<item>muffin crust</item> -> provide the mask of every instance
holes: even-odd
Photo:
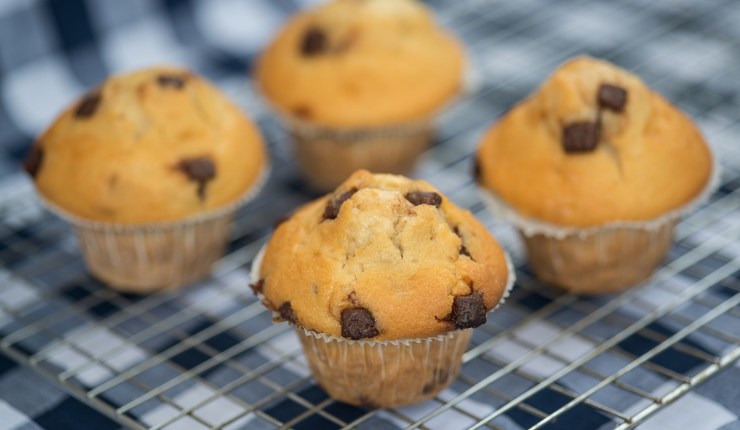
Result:
[[[267,163],[262,140],[255,126],[215,88],[191,72],[175,68],[158,67],[109,78],[67,109],[35,144],[25,164],[26,170],[34,177],[38,190],[47,200],[78,217],[91,220],[127,224],[177,220],[223,206],[239,198],[259,179]]]
[[[457,40],[438,25],[424,5],[416,0],[334,0],[315,9],[298,14],[285,27],[260,58],[257,70],[257,80],[263,92],[273,104],[290,115],[323,125],[342,127],[364,127],[386,125],[420,119],[433,113],[460,91],[465,57]]]
[[[558,225],[581,227],[598,226],[609,222],[649,220],[686,204],[706,186],[711,173],[711,154],[699,131],[690,119],[643,83],[638,77],[606,62],[581,56],[564,64],[531,96],[515,107],[485,134],[477,155],[479,183],[494,192],[523,215]]]
[[[263,294],[266,305],[290,322],[327,335],[355,339],[389,340],[435,336],[459,328],[475,327],[485,322],[485,313],[496,305],[502,297],[508,276],[504,253],[492,236],[469,212],[459,209],[430,184],[393,175],[375,175],[359,170],[333,193],[308,204],[278,226],[267,247],[260,270],[261,280],[253,287]]]

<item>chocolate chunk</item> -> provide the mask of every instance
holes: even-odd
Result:
[[[405,195],[405,198],[410,202],[415,205],[432,205],[439,208],[442,202],[442,197],[438,194],[434,192],[412,192]]]
[[[359,308],[349,308],[342,311],[341,316],[341,335],[354,340],[374,337],[379,334],[374,317],[370,311],[366,309],[357,307]]]
[[[98,92],[93,92],[86,95],[79,103],[75,111],[75,118],[88,118],[95,114],[101,102],[102,98],[101,94]]]
[[[304,34],[301,46],[301,51],[304,56],[314,56],[322,53],[328,48],[328,39],[325,32],[321,28],[313,26],[308,28]]]
[[[482,293],[478,292],[474,292],[468,295],[455,297],[452,308],[452,320],[456,327],[460,329],[478,327],[486,322],[486,309]]]
[[[564,149],[567,153],[582,152],[588,152],[595,149],[600,139],[600,125],[597,123],[584,121],[586,122],[578,122],[570,124],[564,127],[563,132],[563,141]]]
[[[212,160],[208,157],[200,157],[196,158],[186,159],[181,160],[178,166],[190,179],[197,181],[206,181],[212,179],[215,175],[215,166]]]
[[[185,80],[183,77],[174,75],[163,75],[165,74],[157,76],[157,82],[160,87],[165,88],[182,89],[185,84]]]
[[[295,314],[292,309],[291,303],[289,301],[284,303],[279,307],[278,311],[282,319],[289,322],[293,324],[297,324],[297,318]]]
[[[618,86],[607,84],[602,84],[598,90],[598,103],[600,107],[610,109],[617,112],[622,112],[626,104],[628,93],[624,88]]]
[[[198,157],[181,160],[176,167],[189,178],[188,179],[198,183],[198,187],[197,191],[198,195],[201,200],[205,199],[205,189],[207,182],[213,179],[216,175],[216,167],[213,161],[210,157],[205,156],[203,157]]]
[[[297,117],[306,119],[310,119],[312,115],[312,111],[311,108],[305,105],[299,105],[301,106],[296,106],[292,111]]]
[[[482,172],[480,164],[480,161],[477,154],[473,156],[473,177],[475,182],[480,183],[481,181],[482,176]]]
[[[43,162],[43,157],[44,153],[38,144],[34,144],[31,148],[29,153],[23,164],[23,168],[31,177],[35,178],[39,171]]]
[[[257,283],[251,284],[249,286],[254,294],[254,295],[258,295],[262,293],[263,291],[264,283],[264,279],[261,279],[256,282]]]
[[[352,189],[330,200],[325,209],[323,216],[323,220],[331,220],[336,219],[343,203],[347,200],[352,197],[353,194],[357,192],[357,188],[352,188]]]

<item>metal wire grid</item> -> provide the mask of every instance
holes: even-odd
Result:
[[[527,75],[544,76],[549,70],[524,70],[520,76],[485,87],[442,119],[442,140],[431,151],[421,173],[432,178],[446,178],[444,193],[482,218],[512,252],[518,269],[519,282],[507,305],[492,315],[489,323],[476,331],[459,379],[452,385],[459,396],[434,398],[420,417],[404,409],[375,411],[343,407],[313,390],[310,375],[282,381],[273,374],[282,367],[306,367],[298,344],[275,346],[270,341],[289,330],[285,325],[271,325],[267,311],[245,292],[243,269],[270,232],[266,225],[308,197],[292,190],[269,189],[238,216],[232,251],[220,261],[212,278],[200,289],[212,292],[203,300],[194,303],[177,294],[162,294],[143,298],[119,294],[100,286],[81,270],[79,254],[72,252],[68,227],[41,212],[27,184],[2,203],[0,262],[12,269],[22,261],[32,261],[35,300],[58,303],[56,311],[40,316],[0,301],[0,312],[18,323],[18,329],[3,336],[0,349],[61,385],[76,396],[131,427],[159,429],[186,418],[207,427],[226,427],[249,415],[271,429],[297,427],[317,418],[341,428],[364,427],[383,414],[397,423],[414,428],[436,428],[435,419],[449,412],[456,413],[469,428],[498,428],[498,419],[512,409],[531,417],[533,428],[543,427],[578,407],[588,407],[614,420],[616,428],[629,428],[740,357],[740,337],[730,329],[740,323],[740,281],[734,276],[740,269],[740,253],[723,252],[740,238],[740,222],[727,217],[740,209],[740,153],[729,146],[723,155],[727,190],[680,224],[675,252],[649,283],[607,301],[580,298],[543,287],[524,268],[522,251],[508,227],[491,222],[466,175],[473,139],[468,137],[473,122],[486,121],[501,112],[488,108],[485,119],[467,115],[475,105]],[[467,40],[494,15],[506,15],[508,5],[496,3],[496,9],[484,8],[489,2],[475,1],[443,6],[443,19]],[[565,8],[533,14],[483,39],[468,41],[471,51],[484,59],[487,47],[526,32],[529,27],[574,11],[587,1],[573,1]],[[602,56],[609,58],[682,25],[701,5],[684,7],[668,25],[655,27]],[[714,115],[720,100],[698,109],[690,103],[687,107],[695,118],[723,123],[710,138],[719,140],[738,132],[738,124]],[[104,351],[96,351],[83,344],[99,327],[121,335],[126,341]],[[699,362],[688,375],[664,365],[656,357],[670,348]],[[172,413],[157,422],[144,423],[137,418],[137,409],[153,402],[171,407]],[[221,398],[240,408],[240,413],[214,423],[203,411]],[[209,389],[207,395],[186,405],[176,399],[177,387],[194,381]],[[635,371],[647,372],[666,382],[662,393],[639,386],[626,377]],[[292,165],[281,142],[272,152],[276,155],[274,175],[282,179],[291,178]],[[607,388],[627,393],[640,401],[629,406],[610,404],[597,393]],[[300,411],[282,421],[265,410],[287,399]],[[622,342],[635,335],[651,340],[654,346],[638,355],[624,347]],[[251,365],[240,359],[243,353],[257,347],[271,351],[271,360]],[[546,339],[530,339],[528,329],[545,320],[559,329]],[[545,407],[532,400],[542,390],[553,390],[565,399],[563,404]],[[569,356],[556,346],[574,338],[591,346],[579,356]],[[115,358],[134,350],[144,353],[146,358],[129,368],[116,367]],[[722,354],[709,353],[686,338],[699,334],[714,339]],[[106,396],[125,384],[137,394],[113,404]],[[596,362],[604,354],[620,358],[627,364],[615,369],[604,369]],[[574,375],[592,382],[577,392],[560,382],[562,378]],[[582,50],[580,46],[566,46],[547,60],[552,65]],[[267,115],[260,122],[274,142],[283,141],[277,126]],[[234,393],[257,387],[266,392],[259,401],[247,402]],[[203,358],[197,365],[187,366],[177,359],[184,351],[197,351]],[[215,383],[207,374],[215,368],[229,368],[235,377]],[[651,325],[658,320],[684,327],[669,336]],[[160,381],[148,378],[148,370],[167,367],[173,377]],[[104,382],[91,386],[80,381],[95,371],[107,373]],[[71,354],[80,361],[63,371],[53,359]],[[215,347],[211,341],[226,334],[238,337],[227,349]],[[470,398],[494,406],[484,414],[466,405]],[[81,319],[83,328],[71,337],[60,327]],[[695,319],[680,312],[688,306],[701,306],[705,311]],[[173,339],[164,350],[148,346],[160,336]],[[554,368],[545,376],[532,370],[543,359]],[[563,313],[580,315],[574,324],[564,323],[556,317]],[[648,82],[655,87],[670,85],[670,75]],[[718,288],[731,293],[724,301],[709,293]],[[230,310],[219,316],[210,311],[230,303]],[[194,332],[184,327],[198,320],[204,329]],[[61,241],[62,249],[35,260]],[[520,351],[516,357],[502,357],[497,351]],[[133,320],[144,324],[135,331],[125,327]],[[471,369],[488,368],[484,379]],[[644,19],[650,19],[650,6],[642,6]],[[175,310],[163,318],[161,310],[169,306]],[[533,48],[549,36],[530,40]],[[20,269],[8,276],[27,277]],[[679,276],[692,282],[675,285]],[[622,2],[613,9],[635,7]],[[68,280],[61,286],[54,280],[63,278]],[[508,380],[520,382],[514,389]],[[656,295],[667,300],[655,303]],[[707,35],[722,28],[709,28]],[[644,64],[633,67],[639,73]]]

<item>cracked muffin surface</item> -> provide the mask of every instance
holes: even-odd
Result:
[[[353,339],[386,340],[429,337],[460,328],[475,327],[485,322],[485,313],[497,305],[503,295],[508,276],[504,253],[494,238],[470,213],[457,207],[431,185],[424,181],[358,171],[331,194],[307,204],[278,226],[267,246],[259,273],[261,278],[253,288],[263,295],[265,305],[291,323],[328,335]]]
[[[74,215],[91,220],[121,223],[139,223],[176,220],[220,207],[238,199],[257,181],[266,165],[266,153],[259,133],[251,121],[233,104],[213,86],[189,71],[170,67],[158,67],[111,77],[67,108],[34,145],[24,167],[34,178],[38,189],[46,199]]]
[[[585,227],[616,221],[648,220],[680,207],[699,194],[709,181],[711,170],[711,154],[698,129],[688,117],[647,86],[636,76],[606,62],[586,57],[579,57],[564,64],[533,94],[510,111],[485,134],[477,154],[477,178],[481,185],[492,190],[521,214],[558,225]]]
[[[434,113],[459,92],[462,85],[464,58],[462,47],[454,37],[436,23],[432,14],[421,2],[414,0],[335,0],[298,14],[289,22],[260,57],[256,74],[261,90],[270,101],[284,112],[311,122],[329,126],[350,127],[383,126],[420,119]]]

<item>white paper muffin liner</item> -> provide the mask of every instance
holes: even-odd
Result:
[[[221,207],[180,220],[134,224],[109,223],[81,218],[63,209],[39,195],[42,203],[53,213],[71,223],[76,231],[80,247],[90,272],[113,288],[128,292],[147,293],[162,289],[175,288],[204,277],[209,273],[212,265],[222,256],[228,242],[233,216],[237,209],[254,199],[262,188],[270,172],[269,164],[263,170],[253,185],[239,198]]]
[[[328,335],[299,326],[293,325],[302,346],[314,378],[334,399],[364,407],[396,407],[430,399],[450,384],[458,375],[464,353],[472,334],[472,329],[456,330],[430,337],[377,341],[361,339],[355,340]],[[508,277],[502,297],[491,312],[504,303],[515,283],[515,271],[508,254],[504,253],[507,265]],[[253,284],[260,279],[260,269],[266,248],[265,244],[253,260],[250,276]],[[273,319],[279,318],[279,313],[272,311]],[[264,299],[261,293],[257,295],[260,300]]]

